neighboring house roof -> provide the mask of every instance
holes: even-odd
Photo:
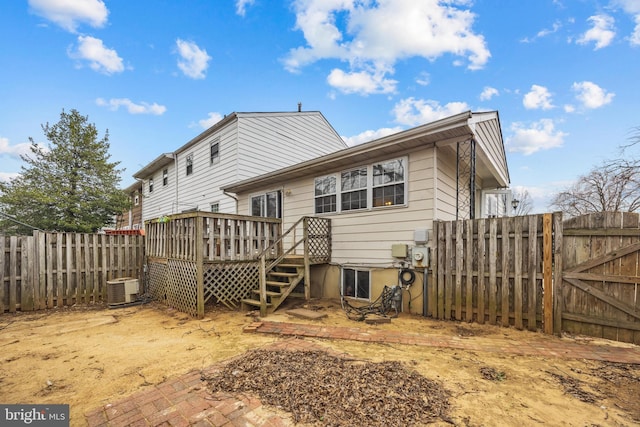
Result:
[[[477,143],[476,157],[480,162],[476,173],[485,175],[490,180],[495,180],[495,187],[506,187],[509,183],[509,177],[501,131],[497,112],[475,113],[468,111],[459,114],[339,151],[256,177],[248,179],[223,187],[224,192],[240,193],[270,185],[312,175],[321,175],[330,170],[346,169],[359,164],[367,163],[370,159],[386,156],[395,156],[401,153],[411,151],[422,146],[440,144],[444,146],[473,138]],[[500,145],[497,153],[491,153],[491,145]],[[479,135],[479,127],[483,126],[483,135]],[[486,127],[488,122],[493,122],[494,126]]]
[[[153,175],[155,171],[159,170],[161,168],[170,164],[174,161],[174,153],[164,153],[155,159],[142,169],[134,174],[133,177],[140,180],[145,179]]]
[[[142,182],[138,180],[137,180],[131,184],[127,187],[122,190],[123,191],[128,194],[129,194],[137,190],[140,190],[142,187]]]

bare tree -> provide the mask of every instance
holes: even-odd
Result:
[[[515,190],[515,188],[512,192],[512,206],[516,206],[513,210],[513,216],[521,216],[530,214],[533,209],[533,201],[528,190],[524,189],[520,190]]]
[[[589,213],[609,211],[618,212],[635,212],[640,210],[640,159],[617,159],[603,163],[600,167],[594,168],[586,175],[580,177],[577,182],[567,189],[555,195],[551,203],[551,207],[558,209],[570,217],[577,216]]]

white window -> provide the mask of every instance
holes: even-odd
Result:
[[[210,151],[210,164],[217,164],[219,161],[219,139],[215,140],[212,144],[211,142]]]
[[[403,159],[397,159],[373,165],[373,207],[399,205],[405,204],[405,168]]]
[[[340,172],[341,173],[316,178],[314,183],[315,213],[345,212],[355,210],[383,208],[384,207],[405,205],[407,198],[407,180],[406,169],[407,157],[385,161]]]
[[[168,169],[164,168],[166,169],[163,169],[163,186],[166,186],[168,183]]]
[[[344,172],[341,173],[341,210],[344,211],[367,208],[367,166],[353,170]]]
[[[193,172],[193,154],[189,154],[186,158],[186,175],[191,175]]]
[[[336,212],[336,176],[325,176],[327,177],[315,178],[315,213],[319,213]]]
[[[370,299],[370,271],[348,268],[343,268],[342,273],[342,296],[368,300]]]
[[[488,218],[509,216],[512,198],[512,194],[510,189],[505,189],[501,190],[487,190],[482,192],[481,216],[484,218]]]
[[[219,202],[214,202],[210,204],[211,212],[213,213],[218,213],[219,211]]]
[[[154,188],[154,182],[153,178],[150,178],[149,181],[149,193],[152,193]]]
[[[281,191],[272,191],[264,194],[256,195],[251,197],[251,216],[257,216],[275,218],[281,218]]]
[[[137,192],[134,196],[134,205],[137,206],[139,205],[139,195]]]

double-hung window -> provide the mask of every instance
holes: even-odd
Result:
[[[406,205],[406,190],[407,174],[406,167],[407,157],[383,161],[334,174],[315,178],[314,185],[315,206],[314,210],[316,214],[380,208],[391,206]]]
[[[367,208],[367,166],[353,170],[344,172],[341,173],[341,210],[344,211]]]
[[[149,181],[149,193],[152,193],[154,188],[154,182],[153,178],[150,178]]]
[[[162,177],[163,186],[169,185],[168,184],[168,169],[167,168],[163,169]]]
[[[327,176],[315,179],[315,213],[319,213],[336,212],[336,176]]]
[[[186,158],[186,175],[191,175],[193,172],[193,154],[189,154]]]
[[[343,268],[342,273],[342,296],[370,300],[370,271],[348,268]]]
[[[216,164],[218,163],[220,158],[219,153],[219,139],[215,139],[217,140],[210,144],[210,163],[211,165]]]
[[[403,159],[396,159],[373,165],[373,207],[400,205],[405,203],[405,168]]]

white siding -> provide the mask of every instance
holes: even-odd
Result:
[[[437,162],[437,211],[434,219],[443,220],[455,220],[456,212],[456,161],[455,152],[448,148],[436,148]]]
[[[317,113],[300,113],[272,114],[257,114],[241,113],[239,117],[238,140],[240,153],[238,165],[238,178],[242,180],[289,166],[346,148],[344,143],[321,115]]]
[[[154,182],[154,189],[152,193],[149,193],[149,179],[144,179],[143,184],[142,213],[143,221],[149,219],[171,214],[172,213],[172,204],[175,198],[176,184],[175,169],[174,164],[170,164],[156,171],[153,176]],[[163,186],[162,181],[163,169],[168,169],[168,184]]]
[[[143,220],[193,209],[210,212],[211,203],[218,202],[220,213],[248,213],[248,207],[237,210],[235,199],[224,194],[220,188],[243,179],[250,178],[345,148],[344,142],[319,112],[302,112],[297,113],[237,113],[237,118],[210,134],[205,132],[201,138],[187,144],[175,153],[176,161],[170,167],[170,188],[161,188],[162,170],[154,171],[154,194],[148,194],[148,179],[144,183],[147,198],[143,202]],[[210,161],[210,147],[213,142],[219,142],[219,161],[213,165]],[[193,154],[193,173],[186,176],[186,158]]]
[[[391,246],[396,243],[413,244],[414,230],[419,229],[431,229],[433,214],[433,149],[429,148],[410,154],[407,180],[408,190],[408,206],[381,208],[344,213],[317,215],[332,219],[332,262],[354,265],[389,267],[395,262],[391,254]],[[283,231],[285,231],[301,217],[314,215],[314,176],[286,183],[284,187],[283,208]],[[240,199],[240,212],[247,212],[249,195],[241,194]],[[340,172],[337,170],[326,173]]]

